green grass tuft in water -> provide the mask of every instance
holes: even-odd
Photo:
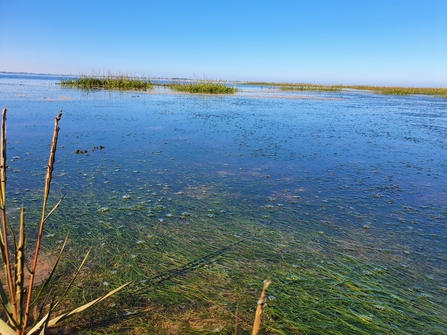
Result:
[[[112,75],[110,74],[106,76],[83,75],[78,78],[72,79],[66,79],[61,81],[59,85],[65,86],[69,86],[87,89],[98,89],[121,90],[147,90],[152,89],[154,85],[152,83],[150,79],[145,80],[136,77],[132,77],[127,75]]]
[[[233,94],[237,92],[237,88],[233,86],[233,87],[228,86],[222,82],[217,82],[205,80],[201,80],[194,82],[176,82],[167,86],[172,89],[179,92],[184,92],[196,94]]]

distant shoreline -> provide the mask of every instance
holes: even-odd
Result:
[[[63,74],[59,74],[45,73],[41,73],[23,72],[18,72],[4,71],[0,71],[1,74],[18,74],[35,75],[41,75],[58,76],[71,76],[73,75]]]
[[[0,74],[5,74],[22,75],[26,75],[47,76],[59,76],[64,77],[62,76],[73,77],[78,77],[83,75],[68,74],[64,74],[46,73],[23,72],[21,72],[1,71],[0,70]],[[176,80],[184,80],[186,81],[193,80],[195,79],[180,77],[174,77],[170,78],[164,77],[151,77],[151,79],[155,79]]]

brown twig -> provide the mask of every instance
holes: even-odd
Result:
[[[267,289],[271,283],[270,279],[265,279],[264,284],[261,294],[260,298],[258,301],[258,303],[256,311],[255,319],[252,332],[252,335],[257,335],[259,331],[261,320],[261,316],[263,309],[265,305],[265,293]]]

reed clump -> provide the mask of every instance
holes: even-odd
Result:
[[[166,85],[170,88],[175,91],[181,92],[185,92],[195,94],[233,94],[237,92],[237,88],[233,86],[229,86],[222,82],[217,82],[205,80],[200,80],[193,82],[176,82]]]
[[[80,313],[117,292],[129,284],[127,283],[88,303],[83,302],[82,306],[63,313],[58,312],[59,307],[64,301],[67,295],[86,260],[90,252],[89,250],[80,265],[77,269],[72,279],[67,281],[65,289],[61,295],[57,293],[56,287],[52,287],[54,274],[68,240],[68,235],[65,239],[52,269],[47,278],[37,291],[38,284],[35,279],[39,269],[39,257],[45,224],[62,202],[61,198],[49,211],[47,206],[53,173],[59,130],[59,122],[62,116],[62,110],[55,119],[53,136],[47,168],[43,192],[41,217],[37,225],[37,237],[34,253],[28,253],[26,249],[25,208],[21,206],[18,225],[14,225],[10,222],[7,207],[6,175],[7,170],[6,147],[6,117],[7,109],[3,108],[2,115],[0,142],[0,208],[1,216],[0,239],[0,250],[3,266],[3,272],[0,277],[0,305],[4,308],[0,318],[0,335],[20,335],[45,334],[47,328],[54,326],[60,322],[75,314]]]
[[[109,74],[104,76],[90,75],[81,75],[80,77],[73,79],[66,79],[61,81],[60,85],[64,86],[68,86],[81,88],[88,89],[97,89],[120,90],[149,90],[153,88],[153,84],[150,79],[142,79],[137,77],[133,77],[128,75],[117,75]]]

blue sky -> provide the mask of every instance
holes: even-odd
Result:
[[[0,0],[0,71],[70,74],[117,72],[136,75],[259,81],[417,86],[447,86],[447,0],[415,0],[298,1],[228,0],[224,1],[204,0],[115,1],[111,0],[69,1]]]

